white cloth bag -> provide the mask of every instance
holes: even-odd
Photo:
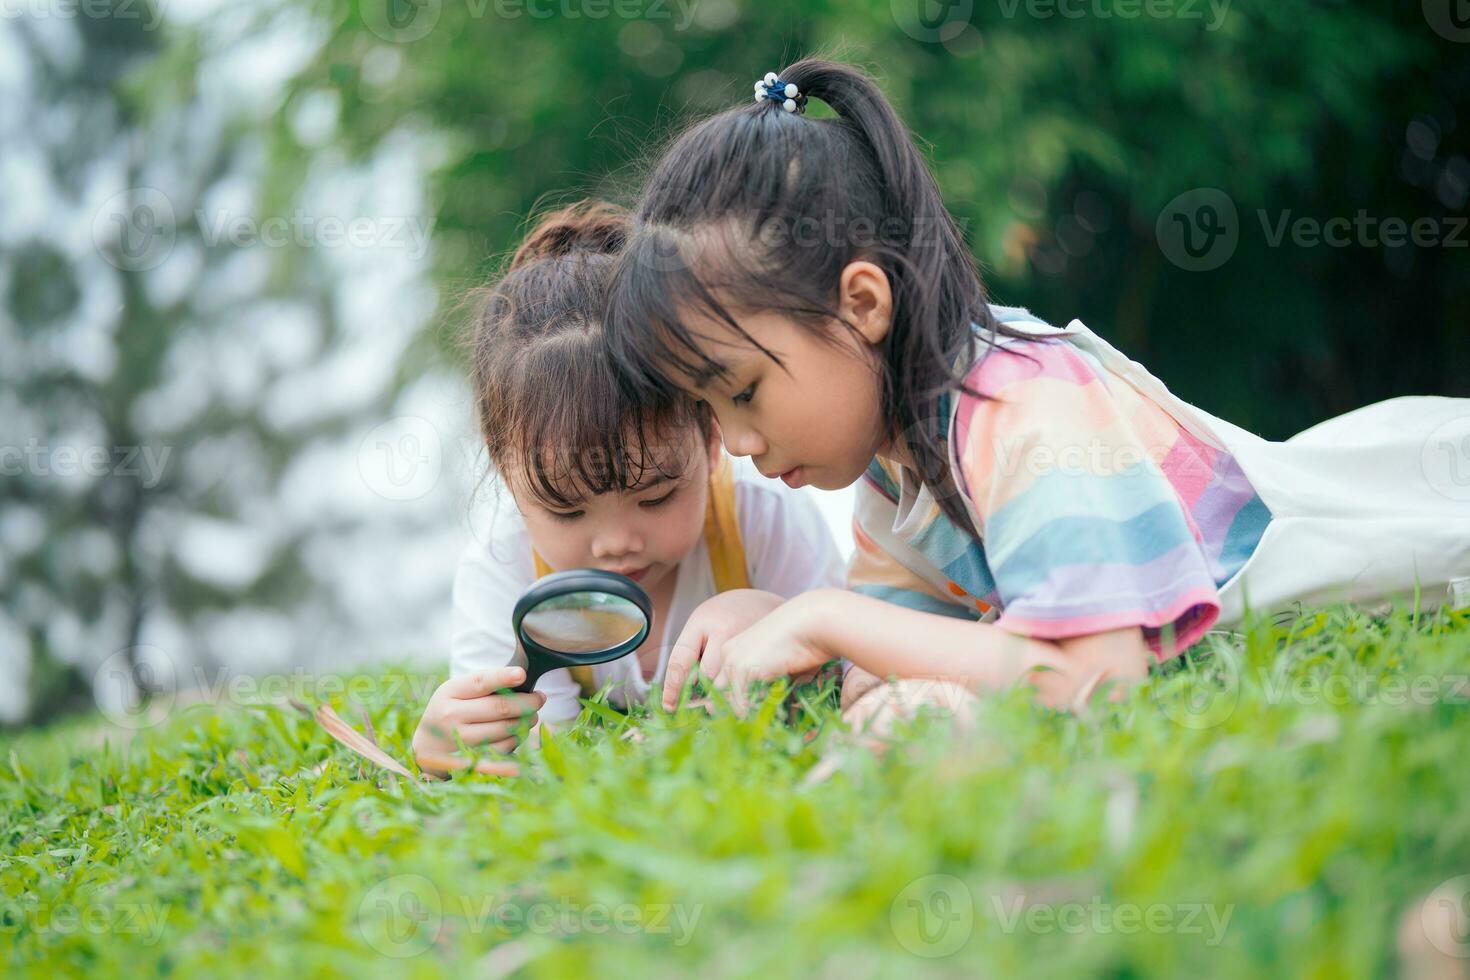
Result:
[[[1216,626],[1238,626],[1248,609],[1263,614],[1294,604],[1413,602],[1417,585],[1421,609],[1470,605],[1470,399],[1429,396],[1401,397],[1375,403],[1318,424],[1283,442],[1268,441],[1183,401],[1145,369],[1074,318],[1064,329],[1032,320],[1002,319],[1008,327],[1035,337],[1066,337],[1172,416],[1196,438],[1233,456],[1271,513],[1271,522],[1247,563],[1220,587],[1221,613]]]

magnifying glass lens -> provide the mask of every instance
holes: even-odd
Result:
[[[548,574],[526,589],[512,610],[511,627],[518,641],[516,655],[526,670],[526,678],[517,690],[530,691],[545,672],[561,667],[593,665],[612,661],[634,652],[646,639],[652,628],[652,606],[645,591],[634,581],[624,576],[596,569],[574,569]]]
[[[568,654],[588,654],[610,649],[633,640],[647,624],[645,614],[634,602],[622,597],[595,591],[580,591],[553,596],[539,603],[523,616],[520,625],[522,632],[534,642],[545,648]]]

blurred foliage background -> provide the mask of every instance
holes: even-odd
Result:
[[[755,77],[816,51],[871,69],[926,146],[946,197],[984,266],[992,297],[1061,322],[1081,317],[1201,406],[1273,438],[1378,399],[1409,393],[1470,394],[1470,232],[1462,226],[1470,187],[1470,32],[1453,0],[908,0],[800,4],[733,0],[180,0],[25,0],[0,15],[0,585],[0,716],[12,723],[49,716],[77,702],[125,703],[140,687],[195,686],[233,670],[315,669],[372,655],[443,657],[450,580],[481,470],[457,352],[464,289],[490,275],[534,209],[594,193],[629,201],[650,154],[688,119],[746,100]],[[1337,246],[1292,233],[1298,220],[1354,223]],[[1190,223],[1215,244],[1201,260],[1169,235]],[[1390,219],[1420,223],[1433,238],[1388,245]]]

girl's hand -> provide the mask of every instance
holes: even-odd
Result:
[[[725,642],[716,652],[707,652],[701,664],[702,673],[712,678],[715,686],[725,690],[736,712],[743,715],[748,705],[748,692],[751,684],[784,676],[804,680],[814,676],[823,664],[835,658],[818,639],[820,628],[832,611],[827,604],[828,590],[815,590],[790,599],[755,624]]]
[[[511,666],[486,670],[445,681],[432,695],[413,737],[412,744],[416,757],[443,759],[457,750],[456,733],[468,747],[488,744],[497,751],[509,754],[517,745],[517,730],[524,718],[536,723],[536,713],[547,699],[542,692],[499,694],[494,692],[519,685],[525,678],[524,668]],[[437,765],[424,766],[432,771],[443,772]]]
[[[665,710],[675,710],[683,688],[696,663],[719,663],[722,658],[721,650],[727,640],[756,623],[787,601],[773,593],[750,589],[740,589],[717,594],[699,605],[689,617],[673,647],[666,667],[662,689],[662,705]]]
[[[885,679],[871,673],[853,664],[848,670],[843,682],[840,695],[840,708],[845,711],[858,701],[866,694],[875,688],[880,687],[885,683]]]

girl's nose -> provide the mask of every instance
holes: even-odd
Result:
[[[725,426],[722,431],[726,450],[734,456],[747,457],[760,456],[765,454],[767,448],[764,439],[752,429],[745,427]]]
[[[592,555],[599,560],[615,559],[630,554],[635,554],[641,551],[641,541],[633,529],[625,527],[612,527],[600,532],[594,537],[592,545]]]

